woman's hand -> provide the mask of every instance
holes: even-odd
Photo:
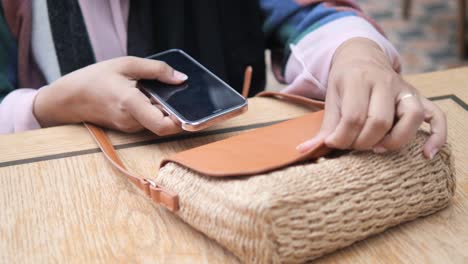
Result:
[[[66,75],[46,87],[41,89],[36,97],[34,105],[34,114],[42,127],[81,122],[85,121],[126,132],[135,132],[146,128],[159,135],[175,134],[182,129],[166,116],[156,107],[151,104],[149,99],[136,87],[138,79],[156,79],[162,82],[173,84],[181,83],[187,79],[186,75],[175,70],[165,63],[160,61],[133,57],[122,57],[94,64]]]
[[[343,44],[335,54],[330,71],[326,99],[324,120],[319,134],[312,139],[298,146],[298,151],[305,152],[322,140],[330,147],[341,149],[373,150],[378,153],[399,149],[413,139],[422,122],[427,121],[431,126],[431,135],[424,146],[423,151],[427,158],[432,158],[446,142],[447,130],[445,114],[433,103],[419,94],[417,90],[405,81],[399,74],[394,71],[387,58],[378,45],[371,41],[363,38],[354,38]]]

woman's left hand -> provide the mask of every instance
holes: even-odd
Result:
[[[340,149],[374,150],[374,152],[380,153],[399,149],[413,139],[422,122],[428,122],[431,126],[431,134],[423,148],[424,155],[431,159],[446,142],[447,138],[447,127],[445,114],[435,104],[419,94],[417,90],[404,80],[392,67],[386,56],[377,44],[370,40],[362,38],[354,38],[341,45],[336,52],[331,66],[325,103],[325,112],[324,119],[319,135],[299,145],[297,150],[304,152],[312,148],[320,141],[324,141],[327,146]]]

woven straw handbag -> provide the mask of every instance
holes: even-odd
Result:
[[[322,144],[305,154],[299,154],[295,149],[296,145],[318,132],[323,111],[316,111],[299,118],[283,122],[269,127],[261,128],[173,155],[164,160],[156,179],[143,178],[128,171],[120,160],[106,135],[100,128],[86,124],[109,161],[149,196],[152,201],[163,205],[189,224],[228,249],[245,263],[303,263],[383,231],[388,228],[435,212],[447,206],[454,194],[455,178],[450,150],[447,145],[431,160],[426,160],[421,153],[422,145],[428,134],[422,131],[418,132],[416,139],[400,151],[382,155],[361,151],[341,152],[331,152]],[[305,104],[316,110],[324,104],[299,97],[266,92],[263,96],[274,96],[296,103]]]
[[[449,148],[444,147],[433,160],[427,161],[421,153],[422,145],[428,135],[421,131],[412,143],[400,151],[385,155],[376,155],[370,152],[353,151],[345,154],[321,158],[316,162],[292,166],[279,170],[254,176],[228,178],[207,176],[193,171],[175,163],[168,163],[160,171],[155,183],[178,193],[180,209],[177,213],[183,220],[219,243],[236,255],[245,263],[302,263],[351,244],[403,222],[433,213],[447,206],[454,193],[455,183],[454,171]]]

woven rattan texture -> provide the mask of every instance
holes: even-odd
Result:
[[[434,159],[429,161],[423,157],[421,150],[426,134],[420,131],[415,141],[401,151],[384,155],[378,155],[368,152],[352,152],[331,158],[321,159],[316,163],[298,165],[267,174],[250,177],[226,178],[228,179],[204,177],[172,163],[168,164],[160,171],[157,182],[179,193],[181,209],[178,215],[185,221],[218,242],[238,256],[245,263],[300,263],[317,258],[325,254],[341,248],[403,222],[433,213],[447,206],[454,193],[455,181],[452,158],[448,147],[444,147]]]

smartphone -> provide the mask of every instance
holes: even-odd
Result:
[[[172,85],[163,83],[156,80],[139,80],[139,87],[150,99],[154,103],[168,115],[186,131],[197,131],[208,127],[214,124],[238,115],[246,111],[248,107],[247,100],[231,87],[183,51],[178,49],[172,49],[149,57],[147,58],[165,62],[175,69],[188,75],[187,81],[178,85]]]

